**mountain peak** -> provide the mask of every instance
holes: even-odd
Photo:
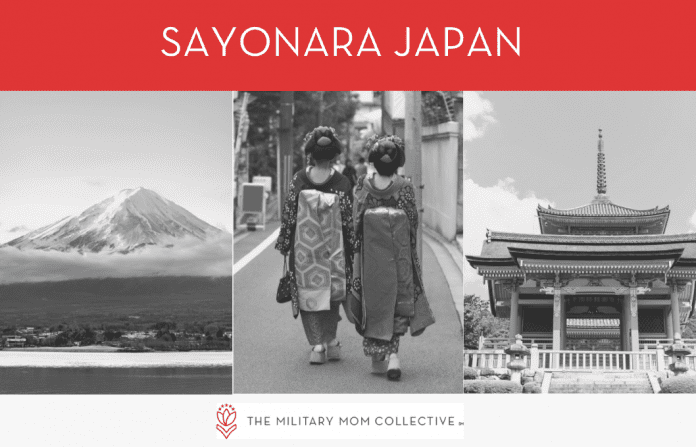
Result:
[[[6,244],[20,249],[29,248],[48,250],[68,251],[72,250],[98,252],[102,251],[127,253],[148,245],[172,247],[179,243],[182,239],[192,237],[203,241],[222,232],[173,202],[169,201],[153,191],[142,187],[126,189],[90,207],[79,215],[65,218],[55,223],[29,233]]]
[[[120,192],[123,193],[125,193],[124,192],[133,194],[141,191],[145,191],[154,192],[147,189],[142,186],[140,186],[136,188],[132,188],[124,189]]]
[[[113,205],[120,206],[124,202],[128,200],[132,200],[140,198],[143,200],[147,200],[148,198],[152,200],[157,200],[165,202],[170,202],[165,199],[154,191],[145,188],[141,186],[137,188],[131,189],[125,189],[116,194],[111,198]],[[111,199],[109,199],[106,199],[103,203]]]

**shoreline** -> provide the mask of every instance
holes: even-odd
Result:
[[[63,353],[68,352],[75,352],[86,353],[90,352],[99,353],[168,353],[176,353],[189,352],[193,353],[206,352],[215,352],[219,353],[226,352],[232,353],[232,350],[199,350],[181,351],[173,350],[169,351],[147,350],[140,351],[136,350],[129,350],[126,348],[107,346],[85,346],[83,347],[74,346],[70,347],[34,347],[8,348],[0,349],[0,352],[59,352]]]
[[[109,346],[85,346],[83,347],[74,346],[70,347],[33,347],[11,348],[5,348],[1,351],[8,352],[82,352],[118,352],[121,348]]]
[[[154,352],[120,352],[113,350],[106,351],[108,352],[82,349],[82,350],[73,347],[66,350],[59,348],[48,348],[51,350],[27,349],[7,349],[0,351],[0,369],[6,367],[61,367],[117,367],[133,368],[145,367],[233,367],[233,352],[221,351],[194,351],[180,352],[176,351]]]

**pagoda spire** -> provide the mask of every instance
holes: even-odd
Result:
[[[605,195],[607,191],[606,179],[605,162],[605,156],[603,148],[602,129],[599,129],[598,149],[597,162],[597,192],[599,196]]]

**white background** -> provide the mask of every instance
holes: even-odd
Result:
[[[311,427],[268,428],[248,427],[244,417],[247,412],[272,414],[294,409],[301,414],[324,415],[328,413],[360,414],[373,417],[385,413],[423,414],[452,413],[465,422],[464,427],[453,427],[460,437],[456,445],[497,446],[613,445],[665,445],[669,443],[691,445],[688,434],[692,432],[694,397],[689,395],[454,395],[353,395],[247,395],[225,396],[25,396],[2,396],[0,414],[0,439],[4,445],[81,446],[100,445],[135,446],[149,444],[175,446],[236,445],[262,444],[242,441],[252,439],[284,439],[272,445],[316,445],[298,439],[320,439],[325,436],[338,440],[379,438],[409,439],[418,442],[398,441],[398,445],[454,445],[438,439],[449,436],[449,429],[420,427],[410,432],[405,428],[350,428],[350,434],[336,430],[328,434]],[[227,439],[218,439],[216,412],[222,403],[229,403],[237,409],[237,430]],[[355,440],[348,445],[373,445]],[[331,445],[346,445],[333,440]]]

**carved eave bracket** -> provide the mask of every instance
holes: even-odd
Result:
[[[601,287],[585,286],[568,286],[559,288],[551,287],[543,287],[539,289],[540,292],[548,295],[553,295],[558,289],[562,295],[578,295],[601,294],[628,295],[632,288],[628,287],[609,287],[605,286]],[[634,289],[637,295],[645,294],[651,291],[651,289],[647,287],[636,287]]]
[[[686,287],[692,282],[690,281],[682,280],[673,278],[669,283],[672,289],[679,293],[683,293],[686,289]]]
[[[502,282],[501,283],[501,288],[507,292],[511,293],[517,290],[520,286],[524,284],[524,280],[521,278],[513,278],[513,279]]]

